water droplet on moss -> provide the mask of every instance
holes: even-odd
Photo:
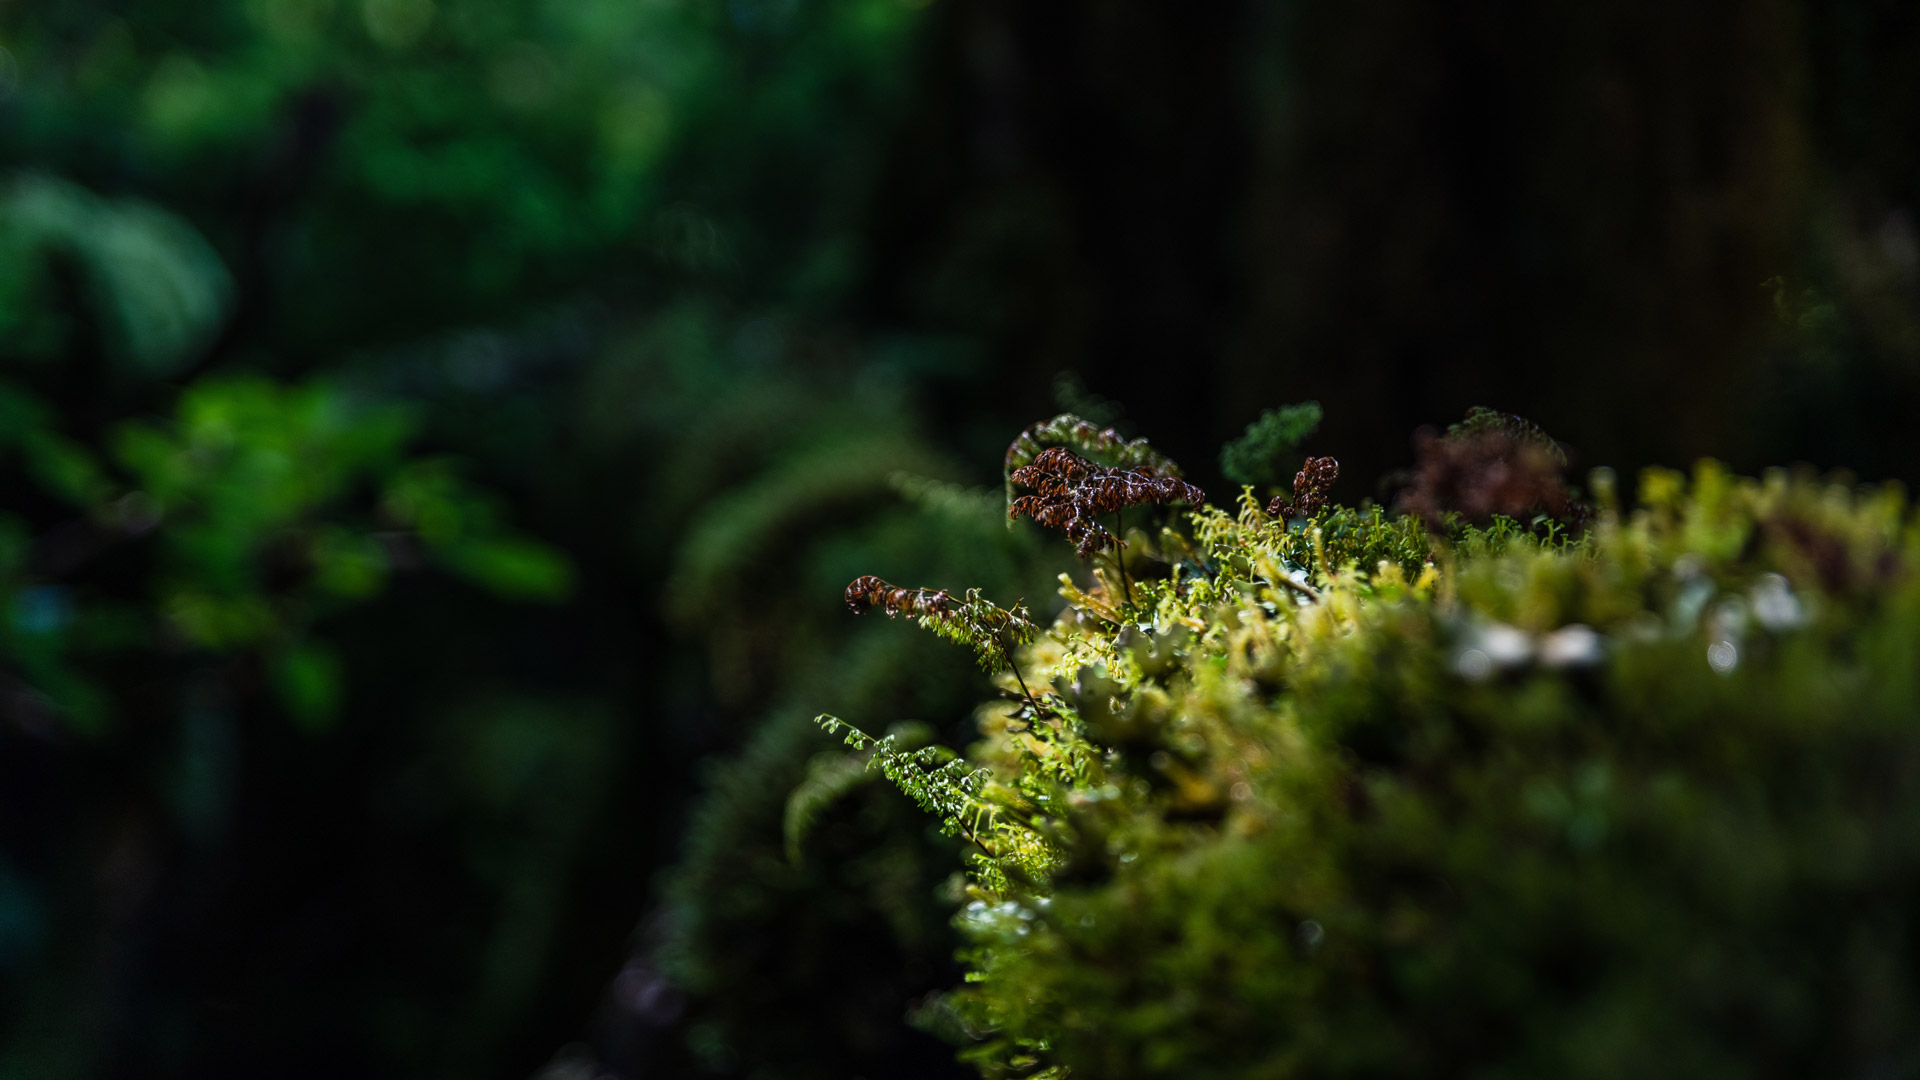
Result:
[[[1729,674],[1737,667],[1739,660],[1738,650],[1732,642],[1721,640],[1710,645],[1707,650],[1708,663],[1715,672],[1724,675]]]
[[[1571,624],[1553,632],[1545,637],[1540,644],[1539,653],[1541,663],[1548,668],[1582,667],[1596,664],[1601,660],[1602,640],[1598,633],[1584,624]]]
[[[1799,599],[1794,595],[1786,578],[1776,573],[1769,573],[1761,576],[1752,589],[1752,612],[1757,621],[1768,630],[1777,632],[1802,626],[1805,621],[1805,610]]]
[[[1485,652],[1478,649],[1467,649],[1459,655],[1455,666],[1459,674],[1472,681],[1478,681],[1487,677],[1492,669],[1492,662]]]
[[[1309,919],[1301,922],[1296,929],[1296,935],[1303,950],[1309,954],[1315,952],[1323,944],[1326,934],[1323,926],[1315,920]]]

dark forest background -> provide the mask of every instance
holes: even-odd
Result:
[[[958,1075],[926,994],[953,982],[949,842],[891,790],[834,774],[814,712],[961,741],[985,684],[946,648],[845,616],[838,593],[856,573],[1026,598],[1047,614],[1060,561],[999,522],[999,458],[1021,426],[1067,407],[1149,437],[1221,499],[1218,449],[1267,408],[1315,398],[1327,419],[1309,449],[1341,458],[1340,499],[1388,499],[1414,432],[1483,404],[1529,416],[1572,447],[1577,468],[1723,459],[1742,471],[1798,462],[1872,479],[1920,477],[1909,417],[1920,398],[1920,13],[1880,0],[1621,3],[1565,9],[1477,0],[1173,4],[875,0],[15,0],[0,3],[0,1068],[0,1077]],[[787,794],[803,783],[844,792],[803,846],[786,842]]]

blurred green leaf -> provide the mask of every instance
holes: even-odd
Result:
[[[274,667],[275,684],[283,704],[298,726],[311,733],[325,732],[335,725],[343,691],[342,672],[338,657],[330,650],[314,643],[302,643],[283,652]]]
[[[0,282],[0,326],[18,326],[32,321],[30,307],[45,301],[29,276],[42,271],[48,258],[70,258],[81,270],[115,358],[148,377],[176,373],[212,341],[232,307],[234,286],[223,262],[197,230],[179,216],[139,199],[103,199],[72,183],[46,175],[28,174],[16,177],[0,191],[0,250],[7,251],[11,266]]]
[[[519,599],[553,601],[564,599],[573,586],[573,570],[566,557],[552,547],[529,540],[504,537],[492,537],[458,541],[444,548],[440,553],[450,569],[501,595]]]

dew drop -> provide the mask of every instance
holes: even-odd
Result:
[[[1738,650],[1731,641],[1719,640],[1710,645],[1707,650],[1708,663],[1715,672],[1724,675],[1729,674],[1737,667],[1739,660]]]

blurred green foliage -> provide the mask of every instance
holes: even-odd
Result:
[[[696,1065],[713,1073],[825,1078],[860,1070],[907,1075],[941,1067],[939,1044],[906,1026],[907,1005],[952,977],[953,938],[942,888],[953,869],[951,843],[877,777],[835,769],[830,741],[805,721],[807,707],[825,697],[856,711],[925,717],[941,727],[917,726],[922,738],[951,735],[953,720],[965,717],[971,686],[966,655],[873,619],[851,627],[839,591],[860,569],[878,567],[900,580],[958,583],[957,566],[1006,595],[1043,595],[1047,588],[1032,530],[1007,531],[998,494],[935,478],[953,467],[928,456],[886,401],[846,402],[865,422],[835,422],[835,406],[787,391],[768,400],[738,394],[722,409],[755,419],[765,438],[770,413],[802,426],[791,445],[772,444],[745,484],[716,496],[690,524],[667,592],[677,616],[707,634],[713,697],[730,702],[772,690],[765,716],[742,756],[710,771],[708,793],[692,814],[682,863],[671,875],[656,955],[663,972],[690,995],[685,1028]],[[808,827],[788,829],[791,790],[807,784],[824,786]],[[683,447],[692,470],[705,446],[698,439]],[[808,582],[805,592],[781,583]]]
[[[1290,479],[1302,459],[1297,450],[1317,429],[1323,415],[1319,402],[1307,402],[1264,412],[1245,431],[1240,438],[1229,443],[1221,450],[1221,473],[1233,483],[1265,488],[1275,487]]]
[[[503,531],[487,501],[464,485],[442,460],[407,459],[402,449],[414,425],[405,408],[370,406],[323,384],[287,388],[259,378],[205,378],[180,395],[172,422],[127,421],[107,431],[111,463],[64,436],[35,399],[13,390],[6,406],[14,419],[6,431],[23,469],[45,493],[71,506],[75,515],[37,545],[17,543],[7,569],[12,619],[4,642],[22,675],[61,719],[98,734],[114,713],[97,668],[119,654],[258,655],[272,668],[287,708],[306,725],[325,724],[338,700],[337,665],[325,647],[307,639],[308,627],[334,609],[376,595],[411,543],[454,570],[504,594],[550,600],[565,595],[571,571],[557,552]],[[81,576],[93,560],[143,540],[148,576],[128,595]],[[368,486],[377,494],[374,506],[353,506],[355,493]],[[10,516],[0,522],[21,538],[30,533],[24,520]]]
[[[817,321],[860,272],[850,229],[878,170],[918,12],[892,0],[831,5],[238,0],[187,8],[159,2],[0,7],[6,126],[0,137],[0,489],[0,675],[9,779],[0,940],[1,1073],[42,1076],[222,1074],[241,1065],[377,1075],[524,1075],[568,1039],[592,1034],[617,1054],[629,1029],[666,1031],[619,1068],[693,1069],[678,1015],[630,1011],[614,977],[653,869],[671,854],[694,757],[730,746],[787,684],[841,647],[833,627],[790,650],[789,628],[824,615],[794,610],[785,573],[915,547],[959,559],[957,533],[895,488],[897,469],[957,475],[900,405],[937,342],[850,348]],[[1020,543],[1000,531],[969,569],[1002,580]],[[846,396],[801,364],[822,359],[867,388]],[[917,954],[937,968],[951,948],[937,917]],[[895,1027],[912,987],[857,1021]],[[730,988],[702,983],[689,1016],[707,1016]]]
[[[77,328],[57,310],[54,286],[41,269],[56,262],[74,269],[84,286],[94,325],[118,363],[149,375],[171,375],[211,342],[232,304],[233,282],[219,256],[198,232],[177,216],[137,199],[106,200],[61,179],[29,173],[12,178],[0,207],[0,239],[7,271],[0,283],[0,322],[9,356],[17,361],[54,360]]]

